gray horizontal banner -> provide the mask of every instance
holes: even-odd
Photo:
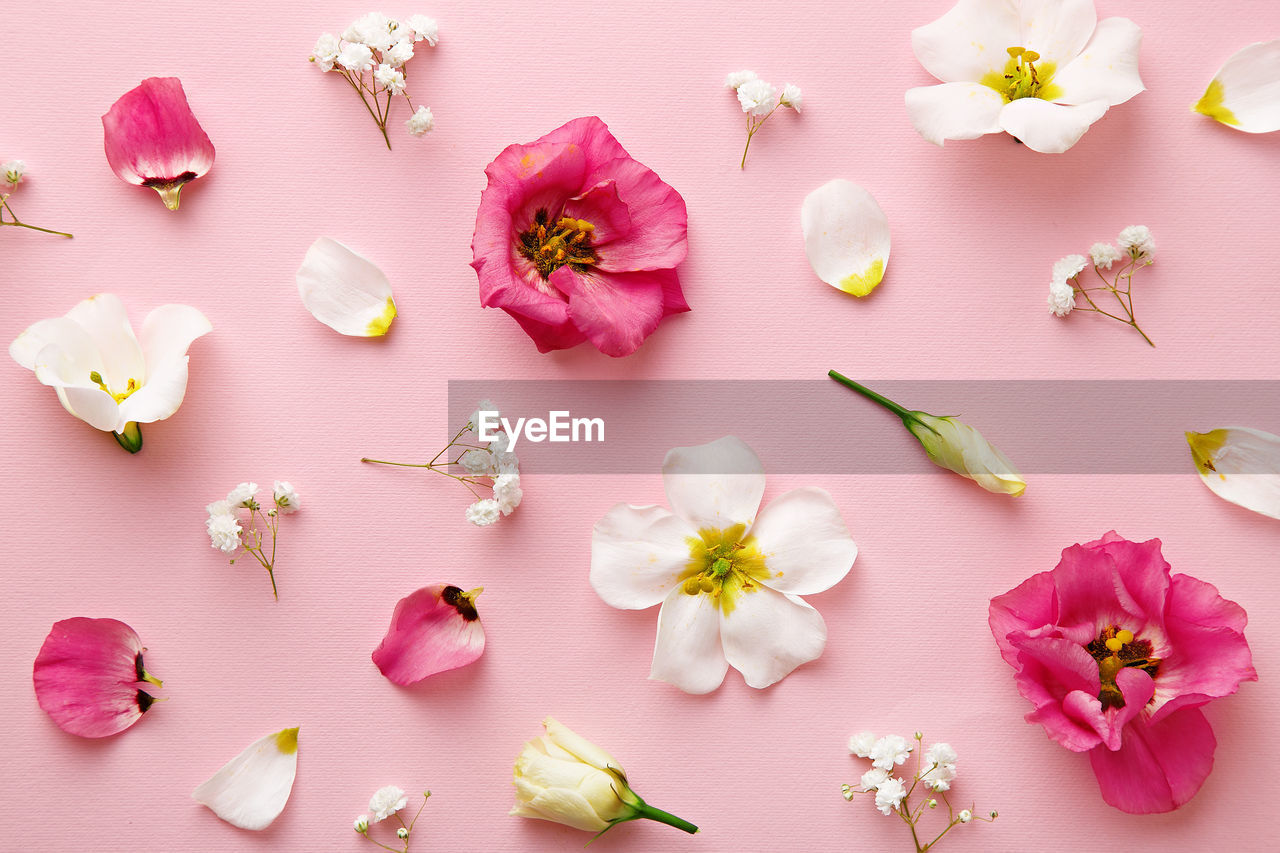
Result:
[[[936,469],[895,415],[832,380],[676,380],[610,381],[454,380],[449,382],[449,424],[438,425],[442,447],[483,399],[490,399],[513,427],[523,418],[514,450],[529,473],[657,473],[669,448],[707,443],[725,435],[736,435],[752,447],[771,473],[838,474],[914,474]],[[1011,459],[1023,474],[1173,474],[1195,472],[1183,432],[1242,425],[1280,434],[1280,380],[883,381],[853,376],[874,390],[908,409],[953,416],[974,427]]]

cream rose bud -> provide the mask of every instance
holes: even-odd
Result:
[[[1010,460],[986,440],[975,428],[949,417],[938,417],[922,412],[913,412],[914,418],[903,422],[921,444],[932,461],[939,466],[971,479],[987,491],[1019,496],[1025,491],[1026,484]]]

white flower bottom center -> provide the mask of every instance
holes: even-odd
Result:
[[[682,576],[682,591],[689,595],[709,594],[725,614],[732,610],[737,594],[757,591],[759,582],[771,577],[754,537],[746,535],[745,525],[740,524],[724,529],[701,529],[698,536],[687,539],[690,550],[690,559]]]

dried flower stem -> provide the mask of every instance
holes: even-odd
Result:
[[[19,220],[15,213],[9,205],[7,200],[12,193],[0,194],[0,226],[21,227],[40,232],[52,234],[69,238],[73,237],[72,233],[62,232],[25,223]],[[8,211],[9,215],[12,217],[12,221],[6,221],[4,217],[4,211]]]
[[[766,114],[762,117],[756,116],[750,113],[747,114],[747,136],[740,166],[740,170],[745,170],[745,164],[751,141],[754,135],[782,104],[779,102]]]
[[[254,537],[253,545],[246,541],[243,545],[245,551],[253,556],[268,572],[274,596],[277,601],[279,597],[276,582],[274,578],[274,566],[276,543],[278,528],[278,512],[274,510],[266,514],[262,513],[261,508],[255,505],[250,511],[250,529],[246,532]],[[264,551],[262,533],[257,529],[257,517],[262,517],[264,529],[270,529],[271,537],[271,548],[269,557]],[[235,560],[230,561],[233,565]]]
[[[1108,281],[1099,268],[1094,264],[1094,271],[1102,282],[1102,287],[1086,288],[1080,280],[1079,274],[1073,277],[1075,291],[1084,297],[1090,307],[1079,307],[1075,310],[1091,311],[1113,319],[1130,326],[1141,335],[1146,342],[1154,348],[1155,344],[1137,323],[1132,302],[1131,288],[1133,274],[1142,266],[1150,265],[1148,260],[1140,264],[1139,260],[1131,257],[1128,264],[1117,273],[1112,281]],[[1090,293],[1112,293],[1125,315],[1118,315],[1105,310],[1097,305]]]
[[[479,500],[482,496],[474,490],[473,485],[486,486],[482,477],[475,475],[460,476],[447,469],[453,466],[461,466],[461,457],[469,450],[474,449],[485,450],[482,445],[468,444],[459,440],[470,428],[469,424],[461,429],[441,451],[427,463],[408,463],[388,461],[364,457],[361,462],[402,467],[414,467],[423,468],[438,473],[462,483]],[[451,448],[461,448],[456,458],[440,463],[440,457],[445,455]]]

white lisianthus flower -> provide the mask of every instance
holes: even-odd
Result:
[[[383,52],[383,59],[385,63],[393,67],[400,67],[413,58],[414,54],[413,42],[408,39],[403,39],[399,41],[388,50]],[[401,85],[403,89],[403,79]]]
[[[886,735],[876,741],[869,754],[874,767],[889,771],[893,769],[895,765],[902,765],[910,755],[914,748],[904,737],[897,735]]]
[[[466,520],[479,527],[493,525],[502,515],[498,501],[491,499],[483,499],[475,502],[468,507],[465,512]]]
[[[404,22],[414,34],[414,41],[426,40],[430,46],[435,47],[438,42],[438,22],[434,19],[422,14],[414,14]]]
[[[15,159],[0,164],[0,172],[3,172],[4,180],[9,184],[15,186],[21,182],[26,171],[26,165],[24,161]]]
[[[403,93],[405,88],[405,78],[401,71],[386,64],[382,64],[374,71],[375,82],[394,95],[399,95]]]
[[[743,111],[752,115],[760,116],[769,113],[777,104],[778,92],[772,85],[762,79],[756,78],[745,82],[737,88],[737,96]]]
[[[801,89],[793,84],[788,83],[784,87],[780,97],[780,105],[791,108],[801,113],[803,98]]]
[[[312,59],[323,72],[331,71],[341,51],[340,39],[330,33],[324,33],[319,37],[312,53]]]
[[[1128,253],[1134,260],[1153,259],[1155,251],[1155,245],[1150,230],[1145,226],[1137,225],[1127,227],[1121,231],[1117,238],[1117,242],[1120,248]]]
[[[1110,269],[1115,261],[1119,260],[1123,257],[1123,253],[1118,250],[1114,245],[1104,242],[1097,242],[1091,246],[1089,252],[1091,260],[1095,266],[1104,269]]]
[[[1073,286],[1064,280],[1054,279],[1050,285],[1048,300],[1048,308],[1055,316],[1063,317],[1069,314],[1075,307],[1075,290]]]
[[[336,63],[349,70],[360,73],[370,70],[374,67],[374,60],[373,53],[369,46],[358,42],[350,42],[345,44],[336,59]]]
[[[757,79],[757,74],[749,69],[728,74],[725,80],[725,87],[737,90],[744,84],[750,81]]]
[[[871,791],[876,789],[890,778],[888,771],[877,767],[874,767],[863,774],[860,780],[860,785],[864,791]]]
[[[250,482],[242,482],[235,487],[228,495],[226,499],[229,504],[233,507],[243,507],[252,509],[257,506],[256,496],[258,489],[258,484]]]
[[[1044,0],[1011,4],[1005,0],[960,0],[940,19],[912,31],[912,49],[920,62],[941,84],[907,90],[905,100],[913,124],[924,139],[939,145],[949,139],[968,139],[1005,131],[1038,153],[1066,152],[1111,107],[1125,102],[1145,89],[1137,69],[1142,30],[1129,19],[1116,17],[1098,21],[1093,0]]]
[[[869,731],[864,731],[850,737],[848,744],[848,749],[851,754],[861,758],[868,758],[872,748],[878,739],[875,734]]]
[[[875,803],[877,808],[885,815],[890,815],[897,809],[906,795],[906,789],[902,779],[892,778],[881,783],[876,790]]]
[[[298,510],[300,506],[299,496],[291,483],[287,481],[275,481],[273,488],[273,499],[278,509],[281,514],[289,514]]]
[[[385,819],[395,814],[407,806],[408,800],[404,790],[395,785],[382,787],[372,795],[369,805],[371,816],[371,822],[375,823]]]
[[[604,602],[619,609],[644,609],[661,603],[650,677],[673,684],[688,693],[707,693],[719,687],[730,665],[739,670],[750,687],[763,688],[776,683],[804,663],[821,656],[828,632],[820,614],[799,597],[830,589],[848,574],[858,551],[830,494],[819,488],[802,488],[785,493],[760,511],[766,478],[759,458],[746,444],[731,435],[702,446],[675,448],[664,458],[663,479],[671,511],[655,506],[616,505],[593,528],[590,581]]]
[[[415,112],[406,123],[409,134],[416,137],[420,137],[425,135],[434,129],[434,117],[430,109],[425,106],[419,106]]]
[[[509,515],[521,502],[523,494],[520,484],[520,477],[518,473],[506,473],[496,476],[493,485],[493,494],[503,515]]]

